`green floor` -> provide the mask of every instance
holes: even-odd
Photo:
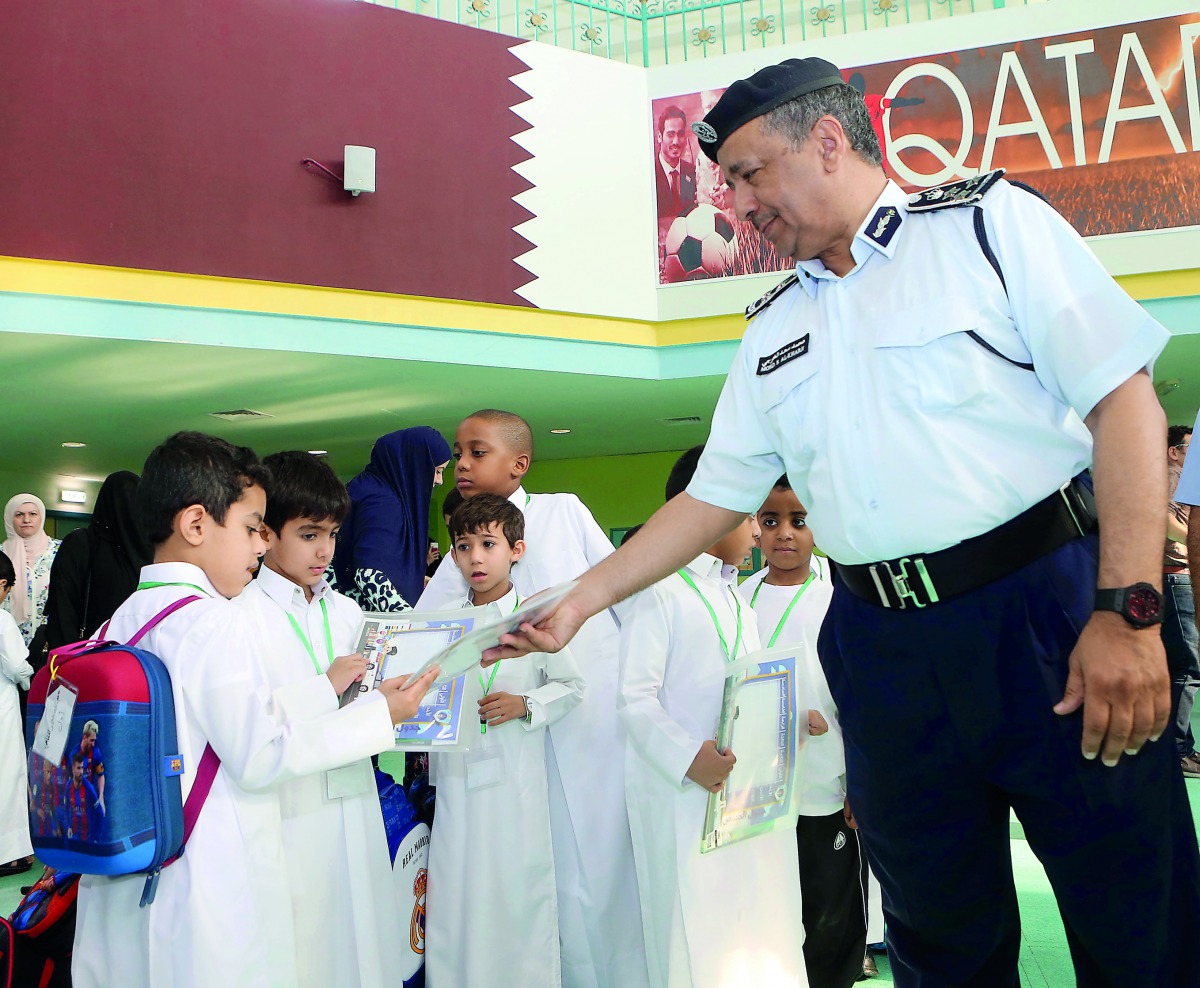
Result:
[[[1022,917],[1023,939],[1020,960],[1022,988],[1074,988],[1075,983],[1064,932],[1049,883],[1044,872],[1021,835],[1020,826],[1013,821],[1012,853],[1014,873]],[[40,865],[23,875],[0,878],[0,914],[9,916],[21,899],[20,886],[31,883],[40,872]],[[880,977],[868,983],[873,988],[893,984],[886,955],[877,955]],[[1188,779],[1187,784],[1194,816],[1200,829],[1200,780]]]

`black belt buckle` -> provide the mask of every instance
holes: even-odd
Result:
[[[939,596],[925,564],[924,557],[919,556],[875,563],[867,567],[879,595],[880,601],[884,607],[906,609],[910,602],[918,609],[939,601]]]

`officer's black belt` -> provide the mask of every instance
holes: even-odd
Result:
[[[1097,520],[1092,490],[1077,477],[1033,507],[989,532],[935,552],[867,564],[836,564],[837,577],[858,597],[879,606],[896,609],[923,608],[983,586],[1007,576],[1074,539],[1094,531]]]

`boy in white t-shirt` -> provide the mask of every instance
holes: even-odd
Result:
[[[363,758],[351,764],[281,782],[277,787],[283,826],[283,852],[291,876],[291,910],[296,932],[296,969],[301,987],[380,988],[395,981],[388,958],[399,907],[392,875],[388,843],[370,758]],[[323,575],[335,548],[339,528],[351,505],[347,490],[327,463],[304,451],[286,451],[264,458],[272,483],[263,523],[264,558],[257,577],[237,599],[260,636],[262,668],[273,691],[290,688],[321,675],[328,678],[332,693],[339,696],[365,672],[365,659],[355,652],[364,620],[358,603],[330,588]]]
[[[811,988],[847,988],[863,974],[866,934],[861,857],[857,832],[845,819],[845,757],[837,712],[817,656],[817,640],[834,588],[827,561],[813,555],[814,538],[806,523],[806,511],[783,475],[756,515],[761,533],[760,546],[768,567],[746,579],[737,592],[754,607],[764,648],[804,643],[805,674],[815,699],[815,711],[810,713],[810,735],[797,826],[800,882],[803,900],[804,954]]]

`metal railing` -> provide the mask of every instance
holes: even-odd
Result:
[[[966,15],[996,8],[1031,5],[1049,0],[367,0],[365,0],[377,5],[401,9],[483,29],[648,67],[862,31]]]

